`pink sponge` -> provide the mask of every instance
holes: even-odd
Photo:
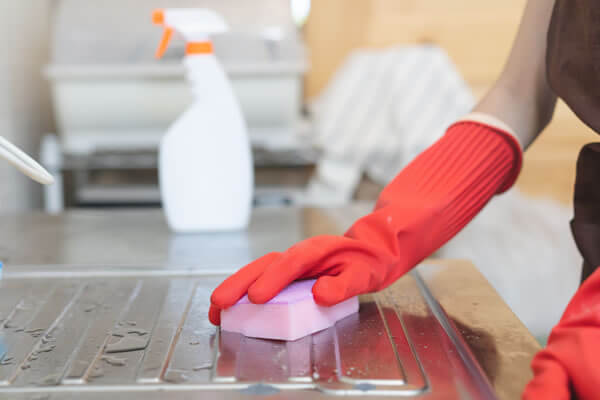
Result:
[[[354,297],[336,305],[329,307],[320,306],[315,303],[311,290],[316,280],[294,281],[266,304],[252,304],[246,295],[233,306],[221,312],[221,328],[226,331],[237,332],[250,337],[284,340],[292,341],[334,325],[339,320],[358,311],[359,307],[358,297]]]

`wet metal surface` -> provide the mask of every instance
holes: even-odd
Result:
[[[401,278],[418,292],[418,296],[392,296],[387,291],[362,297],[360,312],[341,320],[333,327],[293,342],[253,339],[215,329],[207,320],[210,292],[225,276],[198,270],[170,270],[169,274],[149,268],[93,270],[65,266],[59,269],[25,268],[14,274],[6,273],[0,284],[0,399],[107,399],[122,398],[147,400],[164,398],[167,391],[172,399],[235,399],[259,396],[281,399],[323,399],[347,395],[374,398],[389,396],[435,399],[494,398],[489,385],[474,359],[417,273]]]

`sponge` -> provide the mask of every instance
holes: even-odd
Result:
[[[312,293],[312,288],[316,280],[295,281],[265,304],[252,304],[246,295],[234,305],[227,309],[221,311],[221,330],[240,333],[249,337],[292,341],[332,326],[339,320],[358,311],[359,307],[358,297],[354,297],[330,307],[321,306],[315,303]]]

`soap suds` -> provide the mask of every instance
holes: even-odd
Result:
[[[193,371],[198,371],[211,368],[213,364],[211,363],[213,362],[205,362],[207,363],[200,364],[196,366],[193,367]]]
[[[46,344],[50,342],[55,341],[55,338],[51,337],[53,336],[46,335],[41,338],[41,340],[42,344]]]
[[[117,357],[105,355],[101,357],[102,360],[111,365],[116,366],[125,366],[127,362],[127,358],[119,358]]]
[[[251,385],[246,388],[241,390],[242,393],[250,395],[273,395],[279,393],[280,389],[270,385],[260,383]]]
[[[126,336],[121,338],[121,339],[114,343],[109,343],[106,347],[106,353],[114,353],[127,352],[145,349],[147,345],[148,341],[147,339],[141,339],[136,337]]]
[[[52,351],[57,346],[53,344],[49,345],[45,345],[40,347],[31,354],[36,355],[37,355],[41,353],[48,352]]]
[[[136,334],[140,336],[143,336],[147,334],[148,332],[146,330],[140,329],[131,329],[126,332],[129,334]]]
[[[13,357],[7,357],[0,361],[0,365],[9,365],[13,364]]]
[[[182,383],[188,380],[189,378],[184,372],[178,371],[169,371],[165,374],[164,381],[171,383]]]
[[[43,328],[30,328],[24,331],[27,333],[36,333],[45,331],[45,329]]]
[[[31,328],[26,330],[25,329],[25,333],[29,333],[32,337],[37,338],[41,336],[47,330],[44,328]]]
[[[60,384],[60,383],[62,376],[61,374],[54,373],[56,374],[50,374],[43,378],[42,381],[42,385],[50,385],[54,386]]]
[[[376,386],[370,383],[359,383],[354,385],[354,388],[361,391],[366,391],[375,390],[376,388]]]

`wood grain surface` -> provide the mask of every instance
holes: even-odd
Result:
[[[504,302],[495,290],[470,262],[459,260],[438,260],[423,262],[428,265],[420,271],[427,285],[462,335],[490,381],[500,399],[518,399],[525,386],[533,376],[530,367],[531,359],[541,347],[523,324]],[[399,290],[393,285],[390,290]]]

